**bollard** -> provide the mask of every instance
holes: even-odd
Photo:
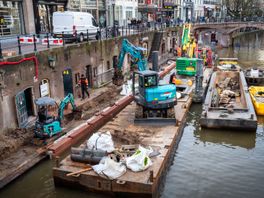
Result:
[[[3,59],[2,49],[1,42],[0,43],[0,59]]]
[[[56,155],[55,161],[56,167],[59,168],[60,166],[60,158],[57,156]]]
[[[49,39],[49,33],[47,33],[47,48],[50,48]]]
[[[87,43],[89,43],[89,30],[87,28]]]
[[[126,37],[127,35],[127,29],[128,27],[126,25]]]
[[[65,46],[65,41],[64,34],[64,30],[62,33],[63,46]]]
[[[130,36],[130,26],[128,26],[129,31],[128,32]]]
[[[99,30],[99,34],[98,34],[100,38],[101,41],[102,39],[102,38],[101,34],[102,36],[101,32],[102,30],[100,26]]]
[[[21,49],[20,36],[18,34],[17,38],[18,46],[18,52],[20,56],[22,53]]]
[[[124,30],[124,26],[122,26],[122,35],[120,36],[123,36]]]
[[[36,36],[37,35],[33,34],[33,39],[34,49],[35,53],[37,51],[36,42]]]
[[[109,38],[108,37],[108,29],[109,28],[105,27],[105,36],[106,38],[105,39]]]
[[[154,174],[153,170],[150,170],[149,173],[150,173],[149,177],[149,181],[153,183],[154,179],[154,175],[153,172]]]

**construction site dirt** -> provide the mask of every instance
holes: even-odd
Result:
[[[77,112],[72,114],[71,108],[65,110],[65,118],[63,121],[63,132],[58,136],[53,137],[47,140],[41,140],[34,137],[34,125],[26,129],[13,129],[4,133],[0,137],[0,180],[0,188],[1,188],[14,179],[33,166],[41,160],[46,157],[45,153],[43,156],[39,151],[42,147],[50,144],[67,132],[84,122],[95,114],[103,109],[113,103],[121,97],[119,94],[120,89],[112,85],[108,86],[100,89],[93,92],[91,98],[87,100],[83,100],[80,104],[77,104]]]

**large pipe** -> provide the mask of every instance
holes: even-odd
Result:
[[[84,149],[72,147],[71,149],[71,153],[73,154],[82,155],[87,155],[102,156],[106,156],[107,154],[107,152],[106,151],[96,150],[86,149],[88,148]]]
[[[92,156],[90,155],[85,155],[71,154],[71,160],[77,162],[92,164],[98,164],[101,160],[103,157]]]

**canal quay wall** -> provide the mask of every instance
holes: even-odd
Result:
[[[79,79],[82,73],[88,77],[90,88],[97,88],[105,85],[111,82],[113,73],[113,67],[116,63],[120,50],[123,38],[127,38],[131,43],[137,46],[147,47],[149,54],[152,46],[155,31],[151,31],[124,37],[120,37],[111,39],[72,44],[67,45],[63,47],[53,48],[29,54],[6,58],[0,62],[0,125],[1,129],[0,134],[9,129],[26,127],[31,117],[35,116],[37,111],[34,102],[35,99],[43,96],[48,96],[54,98],[58,101],[71,91],[76,98],[80,97],[78,93],[79,91],[77,87]],[[172,47],[177,43],[178,31],[175,27],[164,30],[159,49],[160,60],[164,58],[172,51]],[[124,62],[124,74],[130,70],[130,57],[127,55]]]

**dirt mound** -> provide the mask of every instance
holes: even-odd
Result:
[[[4,159],[5,158],[11,154],[9,153],[12,153],[16,151],[23,145],[27,144],[32,139],[34,135],[31,129],[19,129],[11,130],[12,129],[8,130],[5,133],[1,134],[0,135],[0,143],[1,141],[0,148],[0,160]]]
[[[129,145],[138,144],[142,144],[142,139],[146,137],[151,137],[154,133],[150,130],[145,129],[139,130],[133,130],[132,128],[128,127],[127,129],[121,130],[118,129],[110,130],[111,132],[112,138],[113,136],[113,142],[114,140],[115,144],[121,145],[125,144]]]
[[[98,95],[95,99],[88,102],[81,106],[82,113],[81,118],[81,119],[86,120],[90,118],[95,114],[101,111],[105,108],[112,105],[112,104],[122,96],[119,95],[120,91],[120,90],[113,86],[110,86],[108,90]]]

